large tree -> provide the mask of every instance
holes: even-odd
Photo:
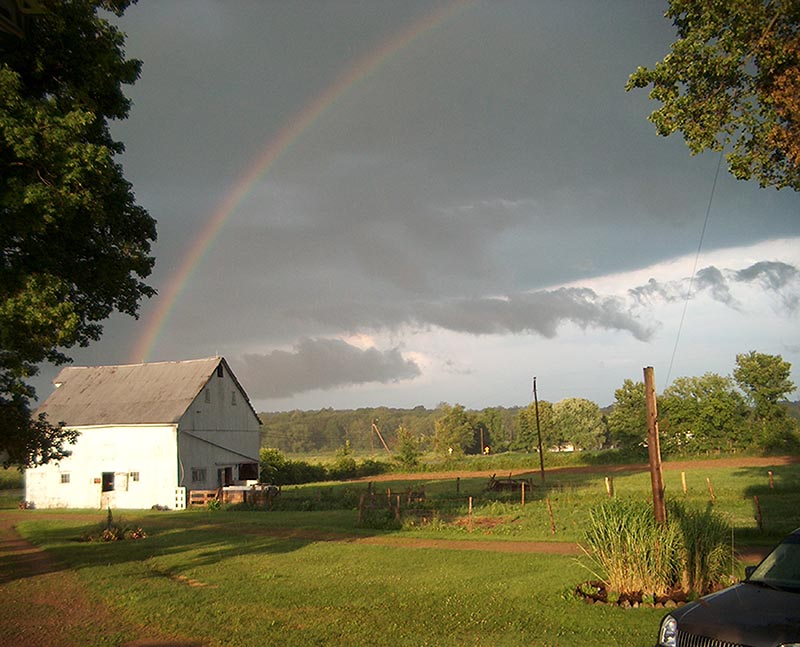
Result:
[[[464,454],[474,441],[476,433],[475,419],[465,409],[463,405],[457,404],[451,406],[444,404],[440,409],[442,415],[435,422],[434,444],[437,452],[444,456],[454,455],[459,456]]]
[[[553,424],[553,404],[548,401],[539,401],[537,407],[537,403],[531,403],[525,408],[519,410],[517,417],[518,438],[513,448],[529,451],[538,451],[539,441],[539,434],[541,434],[543,451],[558,446],[560,439],[556,434]],[[538,426],[537,423],[537,410],[538,408]]]
[[[766,450],[779,450],[792,449],[796,444],[797,423],[789,417],[786,409],[780,405],[797,387],[790,378],[791,365],[780,356],[751,351],[736,356],[736,364],[733,374],[734,379],[753,405],[752,420],[756,433],[758,443]]]
[[[666,452],[696,452],[729,451],[745,448],[752,440],[746,432],[747,407],[741,395],[736,389],[732,379],[712,373],[707,373],[700,377],[679,377],[664,392],[659,402],[661,445]]]
[[[612,410],[608,418],[608,425],[612,444],[620,449],[641,450],[646,446],[648,432],[645,387],[643,382],[635,382],[630,379],[625,379],[622,387],[615,391],[615,402]]]
[[[728,150],[729,171],[739,179],[756,179],[762,186],[789,187],[800,191],[800,2],[796,0],[727,0],[716,2],[699,2],[695,0],[670,0],[665,16],[673,20],[678,37],[669,54],[652,68],[639,67],[628,81],[627,89],[653,86],[649,97],[664,104],[649,116],[659,134],[665,136],[680,130],[693,155],[707,149],[717,151]]]
[[[108,10],[120,16],[131,2],[127,0],[38,0],[39,14],[30,17],[23,37],[3,39],[0,54],[0,292],[0,453],[6,463],[29,465],[59,458],[74,435],[31,415],[31,404],[35,394],[28,381],[43,360],[58,364],[70,361],[64,350],[87,345],[101,336],[103,320],[115,311],[136,316],[141,298],[155,294],[143,281],[152,271],[151,243],[156,239],[155,221],[139,206],[116,158],[124,148],[110,133],[109,120],[127,118],[131,104],[122,91],[123,84],[131,84],[139,77],[141,62],[124,58],[124,35],[102,16]]]
[[[604,443],[606,430],[600,410],[597,404],[584,398],[567,398],[553,404],[553,423],[559,447],[571,443],[575,449],[586,450],[593,450],[601,448]]]

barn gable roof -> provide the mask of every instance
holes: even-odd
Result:
[[[203,359],[112,366],[70,367],[63,368],[53,382],[57,387],[37,411],[46,413],[51,423],[63,422],[69,426],[156,424],[176,424],[221,364],[237,385],[253,413],[258,418],[245,392],[223,358],[212,357]]]

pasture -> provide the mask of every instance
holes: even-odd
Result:
[[[534,487],[523,505],[518,491],[487,497],[485,476],[439,479],[422,474],[396,481],[358,482],[286,488],[274,510],[115,511],[115,523],[146,530],[146,539],[103,543],[79,540],[106,520],[104,511],[2,510],[24,537],[46,550],[59,566],[74,574],[93,600],[109,608],[118,625],[76,627],[59,645],[134,645],[138,628],[155,629],[175,645],[248,646],[367,645],[435,645],[652,646],[662,609],[590,606],[572,594],[577,584],[593,577],[586,556],[568,553],[581,538],[590,509],[608,496],[605,479],[610,473],[616,497],[649,497],[649,475],[643,471],[596,470],[548,472],[546,485]],[[712,506],[731,521],[731,546],[770,545],[800,523],[800,465],[778,461],[733,466],[728,463],[695,463],[683,468],[665,466],[666,496],[681,497],[694,506]],[[425,505],[441,511],[425,524],[415,515],[393,529],[358,527],[358,502],[369,487],[386,495],[425,488]],[[18,569],[0,579],[5,601],[20,597],[23,576]],[[529,552],[535,541],[552,543],[554,552]],[[24,595],[33,596],[37,577],[29,577]],[[758,527],[754,497],[758,497],[762,529]],[[733,574],[740,575],[742,564],[732,559]],[[21,599],[20,608],[36,609],[30,600]],[[466,501],[473,496],[471,524]]]

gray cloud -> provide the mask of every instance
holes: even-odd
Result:
[[[246,354],[232,362],[238,375],[248,386],[249,395],[253,398],[280,398],[315,389],[328,389],[350,385],[374,382],[387,383],[417,377],[420,373],[420,368],[413,360],[405,359],[398,348],[382,351],[373,347],[363,350],[338,339],[303,339],[291,351],[275,350],[267,354]]]
[[[757,283],[766,292],[774,293],[780,300],[784,308],[790,312],[796,311],[800,305],[800,297],[797,289],[800,282],[800,271],[792,265],[783,262],[761,261],[741,270],[720,269],[713,266],[709,266],[698,271],[693,282],[689,278],[663,283],[650,279],[647,284],[630,289],[629,294],[635,302],[645,305],[655,300],[670,302],[686,299],[690,289],[692,298],[703,292],[707,293],[715,300],[738,310],[743,308],[742,304],[734,295],[735,285],[743,283]]]
[[[721,302],[735,309],[739,309],[739,303],[732,295],[729,281],[721,271],[715,267],[709,266],[698,271],[694,283],[694,287],[696,291],[708,290],[714,300]]]
[[[585,288],[561,288],[556,290],[518,294],[507,298],[485,298],[463,299],[449,303],[434,303],[421,305],[415,315],[418,323],[435,325],[453,331],[473,334],[524,333],[537,333],[547,338],[555,337],[561,323],[570,322],[585,328],[589,327],[630,332],[638,340],[647,340],[653,332],[627,310],[623,302],[618,298],[598,296],[593,290]]]
[[[535,333],[547,338],[556,337],[560,325],[570,322],[584,328],[628,331],[638,340],[647,340],[653,331],[628,309],[623,300],[615,297],[602,296],[587,288],[561,288],[554,290],[519,293],[502,297],[475,297],[401,303],[363,304],[345,301],[326,306],[320,305],[308,306],[294,312],[293,316],[299,321],[316,320],[320,326],[353,332],[368,330],[396,330],[404,325],[419,328],[437,327],[450,331],[475,335],[496,334],[520,334]]]

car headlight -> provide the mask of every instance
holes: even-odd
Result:
[[[662,647],[676,647],[676,640],[678,628],[677,625],[677,621],[671,615],[667,615],[662,621],[659,636],[658,645]]]

